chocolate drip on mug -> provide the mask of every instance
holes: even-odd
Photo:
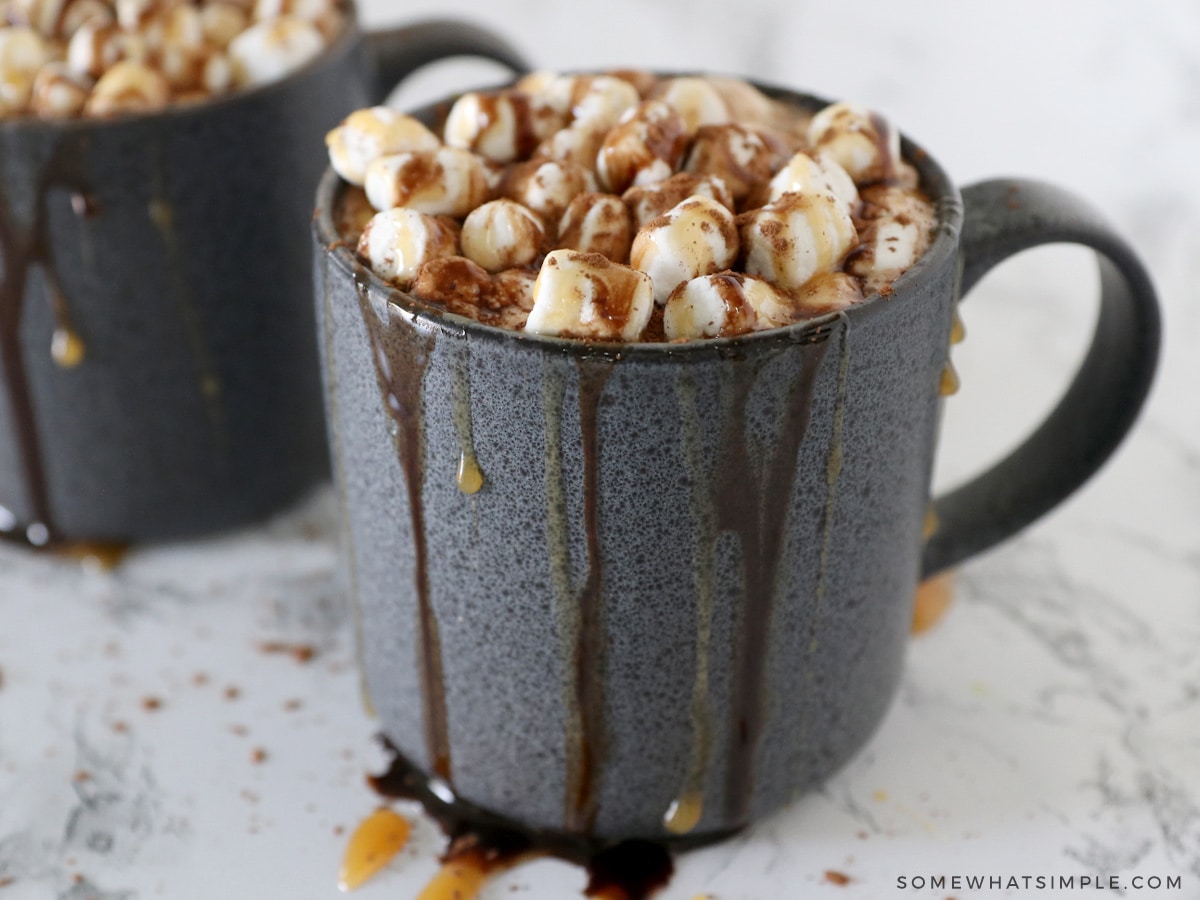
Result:
[[[739,537],[742,553],[744,590],[740,609],[739,644],[735,649],[725,791],[726,819],[740,823],[748,818],[755,785],[755,763],[763,726],[763,694],[773,608],[778,591],[779,565],[801,444],[808,426],[816,373],[828,349],[828,340],[796,348],[802,355],[803,369],[789,387],[781,429],[773,457],[767,458],[760,469],[748,453],[745,411],[749,394],[757,380],[761,365],[737,367],[729,387],[723,390],[723,425],[718,456],[718,468],[711,481],[718,533],[729,530]]]
[[[434,334],[419,329],[391,304],[386,303],[387,323],[382,323],[373,309],[369,293],[370,276],[365,268],[358,266],[354,273],[361,314],[366,327],[377,381],[384,407],[396,427],[395,444],[408,495],[415,559],[414,579],[418,605],[418,648],[427,752],[434,773],[447,781],[451,779],[451,762],[439,627],[430,594],[423,498],[424,460],[424,432],[422,398],[424,376],[435,345]]]
[[[60,293],[54,294],[58,284],[47,234],[48,222],[47,201],[55,188],[70,191],[75,195],[89,196],[83,181],[81,160],[82,138],[68,134],[56,147],[40,172],[34,186],[31,221],[27,232],[21,235],[13,210],[0,182],[0,297],[0,358],[15,434],[16,449],[32,521],[24,523],[24,535],[17,532],[21,526],[12,515],[12,522],[0,522],[0,535],[20,538],[34,545],[45,545],[56,538],[49,500],[48,487],[36,414],[20,336],[29,271],[35,265],[40,265],[60,322],[66,314],[66,302]],[[82,352],[82,343],[76,334],[76,343],[62,349],[69,359]]]
[[[579,710],[581,729],[580,754],[580,777],[568,819],[569,827],[582,831],[592,829],[598,809],[598,783],[608,745],[605,722],[603,686],[606,680],[606,639],[603,610],[603,578],[600,541],[599,504],[599,481],[600,467],[597,419],[599,403],[613,363],[608,360],[580,358],[577,362],[579,373],[579,410],[583,457],[583,508],[588,568],[584,584],[579,592],[580,626],[574,656],[576,702]]]
[[[477,867],[485,878],[522,861],[549,856],[587,868],[588,880],[584,895],[607,900],[647,900],[654,892],[668,883],[674,868],[670,852],[662,844],[641,840],[604,842],[561,833],[532,829],[474,807],[456,798],[447,799],[431,790],[427,777],[383,738],[384,747],[393,756],[388,770],[380,775],[367,777],[369,785],[383,796],[419,802],[447,836],[449,845],[442,858],[447,864],[459,861]]]

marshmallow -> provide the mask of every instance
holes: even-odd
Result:
[[[336,4],[331,0],[258,0],[254,3],[253,18],[258,21],[270,20],[282,16],[288,16],[315,22],[321,19],[336,9]]]
[[[25,26],[0,27],[0,114],[14,114],[23,112],[29,104],[36,75],[41,66],[50,60],[50,51],[46,43],[35,29]]]
[[[110,24],[116,20],[112,8],[103,0],[71,0],[64,9],[58,21],[58,33],[60,37],[69,40],[85,23]]]
[[[734,207],[733,198],[721,177],[682,172],[659,182],[643,186],[632,187],[621,196],[633,215],[635,229],[640,229],[653,219],[657,218],[684,200],[695,195],[709,197],[733,211]]]
[[[863,291],[857,279],[853,276],[840,271],[816,274],[796,292],[790,304],[792,312],[791,318],[777,324],[787,324],[791,322],[839,311],[861,302],[863,298]]]
[[[10,7],[14,24],[20,23],[31,27],[47,39],[59,36],[59,23],[67,0],[13,0]],[[0,23],[5,20],[0,16]],[[4,9],[0,7],[0,13]]]
[[[627,111],[606,137],[597,157],[596,167],[601,184],[611,193],[621,193],[632,185],[642,185],[666,179],[673,173],[683,154],[687,141],[683,120],[675,110],[661,101],[648,100]]]
[[[106,117],[129,113],[140,113],[158,110],[166,106],[170,99],[170,88],[165,78],[157,71],[143,64],[129,60],[123,60],[110,68],[96,83],[84,107],[85,116]]]
[[[773,203],[744,214],[741,227],[742,246],[746,260],[745,271],[751,275],[759,275],[785,291],[795,290],[819,272],[832,271],[858,243],[858,235],[844,204],[830,193],[785,194]]]
[[[701,126],[722,125],[731,121],[730,110],[724,99],[709,79],[700,77],[678,77],[663,80],[651,91],[651,96],[666,103],[679,113],[688,134],[694,134]]]
[[[128,48],[127,35],[114,23],[95,18],[83,24],[71,37],[67,49],[67,64],[73,72],[97,79],[112,66],[124,58]]]
[[[815,115],[808,127],[808,138],[814,149],[828,155],[844,169],[857,184],[889,180],[894,177],[896,166],[900,159],[899,133],[882,117],[858,106],[846,103],[837,103],[826,107]]]
[[[605,131],[612,128],[627,111],[637,106],[640,101],[638,90],[629,82],[609,76],[577,76],[573,81],[573,89],[570,99],[570,109],[572,124]]]
[[[366,259],[375,273],[403,289],[412,282],[419,267],[431,258],[458,255],[458,227],[451,221],[429,216],[408,208],[401,207],[378,213],[371,218],[362,233],[357,246],[359,256]]]
[[[332,168],[345,180],[362,187],[368,165],[381,156],[409,151],[436,151],[440,146],[440,141],[427,127],[414,118],[387,107],[377,106],[353,112],[336,127],[328,132],[325,139]]]
[[[763,135],[750,128],[734,124],[704,125],[696,132],[684,165],[684,171],[720,177],[730,191],[735,202],[743,201],[756,186],[768,180],[782,161],[780,153]]]
[[[557,246],[586,253],[598,253],[615,262],[624,263],[629,255],[632,237],[630,214],[624,202],[614,195],[597,193],[585,193],[577,196],[566,209],[559,223]]]
[[[598,153],[607,135],[607,130],[595,128],[586,123],[576,123],[555,133],[540,143],[532,154],[535,159],[552,159],[576,164],[590,173],[594,173]]]
[[[526,325],[526,332],[594,340],[635,341],[645,328],[654,306],[653,285],[646,275],[636,270],[610,261],[601,255],[560,249],[551,252],[544,260],[534,286],[533,303]]]
[[[511,199],[501,199],[486,203],[471,211],[463,223],[461,239],[463,254],[490,272],[495,272],[529,264],[539,255],[545,240],[545,230],[541,219],[532,211]]]
[[[200,10],[201,25],[205,41],[213,47],[222,50],[248,26],[250,19],[244,9],[233,3],[217,1],[205,4]]]
[[[65,63],[53,62],[42,66],[33,82],[30,110],[41,119],[59,119],[75,117],[82,111],[92,86],[92,80],[86,76],[81,76],[71,71]]]
[[[536,275],[528,269],[512,269],[499,272],[493,278],[492,283],[498,317],[493,323],[501,327],[517,330],[525,328],[529,313],[533,307],[533,292],[536,281]]]
[[[548,222],[557,222],[573,199],[582,192],[594,189],[594,180],[589,171],[577,163],[564,160],[535,160],[509,166],[498,187],[500,195],[517,201],[540,215]]]
[[[777,200],[785,193],[798,193],[827,192],[838,198],[853,212],[859,206],[859,195],[854,182],[846,171],[828,155],[822,153],[814,156],[801,152],[796,154],[774,175],[769,184],[768,203]]]
[[[633,243],[630,258],[633,267],[647,274],[652,280],[655,301],[660,305],[665,304],[670,294],[681,283],[702,275],[718,272],[731,266],[738,255],[738,233],[732,213],[723,205],[707,197],[695,196],[684,201],[659,218],[651,221],[638,232]]]
[[[746,125],[764,127],[791,134],[802,134],[810,118],[810,114],[802,107],[778,101],[766,96],[754,86],[741,79],[710,75],[707,80],[717,93],[721,95],[729,110],[731,120]]]
[[[861,245],[846,266],[846,270],[864,279],[866,290],[873,292],[895,279],[914,264],[928,247],[934,220],[934,210],[931,204],[917,192],[895,186],[875,185],[864,190],[864,226]]]
[[[461,96],[452,107],[445,123],[444,138],[448,146],[473,151],[486,158],[498,162],[508,162],[529,156],[540,142],[560,128],[563,123],[562,115],[543,98],[514,90],[506,90],[493,93],[468,93]]]
[[[670,295],[664,309],[664,333],[668,340],[678,340],[722,336],[750,331],[756,327],[757,319],[756,309],[747,296],[751,291],[776,293],[774,288],[765,282],[732,271],[698,277],[680,284]]]
[[[489,273],[471,260],[461,256],[443,256],[429,259],[417,269],[409,292],[414,296],[440,306],[453,313],[478,320],[489,311],[494,303],[493,279]]]
[[[432,151],[409,151],[378,157],[367,166],[363,185],[368,197],[379,211],[406,205],[430,215],[464,216],[487,199],[490,189],[488,177],[482,160],[467,151],[448,147],[442,147]]]
[[[320,54],[325,45],[325,39],[320,31],[311,23],[302,19],[290,17],[280,17],[252,25],[231,41],[228,46],[228,52],[233,64],[237,83],[241,86],[260,85],[278,80],[301,67]]]

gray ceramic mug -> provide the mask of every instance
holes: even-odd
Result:
[[[917,581],[1003,539],[1065,497],[1091,475],[1132,426],[1156,366],[1160,322],[1153,289],[1135,255],[1087,205],[1059,189],[1026,181],[989,181],[959,192],[931,156],[905,139],[903,147],[939,211],[935,241],[887,298],[877,296],[845,313],[774,331],[682,345],[599,345],[507,332],[428,310],[364,270],[337,240],[330,214],[340,182],[329,172],[320,185],[316,229],[321,338],[336,481],[343,503],[348,569],[359,609],[365,682],[386,734],[403,754],[467,803],[537,828],[607,839],[716,836],[770,813],[841,766],[870,737],[891,701],[900,677]],[[1025,247],[1064,240],[1095,247],[1102,275],[1101,314],[1090,353],[1063,400],[1033,436],[998,466],[947,497],[929,498],[942,383],[957,301],[991,266]],[[777,97],[817,109],[822,100],[772,89]],[[922,533],[931,501],[941,525],[926,541]]]
[[[256,519],[293,500],[329,473],[312,311],[308,231],[312,191],[326,162],[321,138],[349,111],[378,101],[402,78],[427,62],[458,55],[484,56],[521,71],[521,57],[497,36],[466,23],[435,20],[364,36],[350,16],[347,28],[317,60],[280,81],[211,102],[112,121],[0,120],[0,532],[39,544],[54,539],[140,540],[191,535]]]

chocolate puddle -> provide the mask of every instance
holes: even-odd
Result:
[[[392,759],[386,772],[366,778],[369,786],[385,797],[419,802],[446,835],[449,844],[441,859],[448,864],[458,860],[481,867],[484,879],[533,858],[551,857],[584,867],[589,875],[585,896],[610,900],[645,900],[668,883],[675,867],[669,849],[661,843],[639,840],[612,842],[585,839],[524,827],[433,790],[426,776],[399,753],[386,737],[379,738]]]
[[[415,557],[415,585],[418,603],[418,653],[427,751],[434,773],[447,781],[451,780],[451,761],[439,627],[430,595],[423,499],[424,458],[424,426],[422,404],[423,380],[436,340],[432,332],[424,332],[395,312],[392,304],[387,304],[388,323],[381,322],[371,304],[369,293],[370,273],[360,265],[355,269],[355,283],[363,321],[367,330],[376,377],[384,407],[396,427],[395,444],[408,495]]]

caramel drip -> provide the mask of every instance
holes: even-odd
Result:
[[[365,666],[363,617],[359,589],[358,557],[350,521],[344,448],[342,442],[342,423],[334,341],[336,331],[330,277],[331,255],[325,254],[322,269],[322,288],[324,323],[324,365],[326,410],[329,421],[331,468],[337,487],[339,537],[349,584],[354,632],[355,654],[358,670],[360,701],[366,714],[373,719],[378,715],[371,695]]]
[[[730,531],[740,539],[743,564],[743,594],[740,606],[740,638],[735,650],[725,786],[726,819],[734,823],[747,820],[755,786],[755,762],[763,728],[766,667],[774,601],[778,588],[779,565],[801,444],[808,426],[816,372],[828,349],[828,340],[796,348],[804,357],[804,369],[789,387],[785,414],[780,417],[782,429],[773,457],[766,457],[760,467],[749,453],[745,409],[762,364],[742,364],[722,391],[722,424],[717,471],[712,478],[718,531]]]
[[[48,235],[48,201],[55,188],[70,191],[75,195],[89,196],[83,185],[81,155],[84,140],[76,135],[67,135],[55,149],[39,173],[33,187],[32,220],[24,233],[19,229],[14,210],[0,183],[0,354],[4,385],[8,398],[20,468],[32,521],[22,524],[0,505],[0,536],[17,538],[39,547],[57,539],[49,505],[48,487],[42,452],[41,439],[20,337],[29,271],[34,265],[40,265],[49,288],[57,285]],[[69,361],[82,354],[82,341],[70,341],[69,335],[62,340],[62,356]]]
[[[956,370],[948,359],[945,363],[939,378],[939,394],[942,396],[950,396],[957,393],[961,387],[960,379]]]
[[[960,343],[964,341],[966,336],[966,329],[957,306],[954,307],[950,336],[949,340],[952,345]]]
[[[930,503],[927,507],[923,521],[922,534],[924,540],[927,541],[936,533],[940,525],[939,518],[933,503]]]
[[[223,388],[214,368],[212,357],[200,318],[192,301],[190,287],[184,274],[183,261],[175,229],[174,211],[167,196],[165,181],[166,163],[162,156],[162,146],[156,143],[151,200],[148,205],[147,212],[163,243],[164,253],[170,278],[170,292],[176,303],[192,357],[198,371],[198,387],[212,431],[214,451],[226,459],[229,453],[228,432],[222,397]]]
[[[588,874],[587,897],[617,900],[646,900],[669,881],[674,869],[671,854],[662,844],[634,839],[615,843],[528,828],[454,799],[449,801],[431,789],[428,778],[383,739],[385,748],[394,756],[387,772],[367,778],[370,785],[383,796],[418,801],[441,828],[449,842],[441,870],[421,896],[432,900],[458,896],[464,900],[494,875],[524,861],[550,856],[586,868]]]
[[[574,656],[575,700],[579,712],[581,735],[577,750],[579,757],[579,778],[568,811],[567,827],[579,831],[591,831],[596,817],[599,798],[598,783],[607,751],[603,686],[606,680],[606,641],[602,594],[603,580],[600,542],[598,409],[603,390],[612,370],[612,361],[579,359],[579,410],[583,457],[583,510],[588,566],[586,578],[577,598],[580,620]]]
[[[452,775],[439,627],[430,594],[423,498],[424,458],[424,428],[422,404],[423,381],[436,340],[431,332],[422,332],[390,303],[386,304],[387,322],[382,322],[372,307],[369,292],[369,274],[359,265],[354,273],[360,309],[367,331],[373,363],[383,406],[395,424],[395,444],[408,495],[415,560],[414,578],[418,604],[418,649],[427,753],[434,773],[449,782]]]
[[[456,473],[456,481],[458,488],[465,494],[474,496],[484,485],[484,477],[475,455],[470,399],[470,364],[469,351],[464,343],[460,358],[456,362],[453,375],[452,394],[452,415],[460,447],[460,458]]]
[[[716,537],[715,512],[705,476],[697,388],[690,374],[682,374],[675,383],[680,410],[685,463],[692,486],[691,510],[694,524],[696,553],[693,572],[697,601],[696,658],[690,714],[692,729],[692,738],[689,762],[679,793],[663,816],[664,827],[673,834],[685,834],[694,829],[703,816],[704,783],[711,746],[712,711],[709,696],[709,655],[715,586],[715,561],[712,551]]]

